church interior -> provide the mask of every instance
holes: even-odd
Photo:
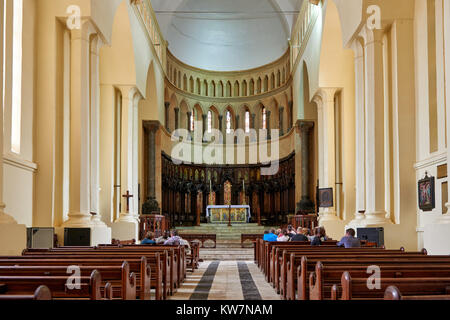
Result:
[[[365,298],[423,299],[450,299],[450,224],[448,174],[450,115],[450,0],[0,0],[1,73],[0,170],[0,299],[76,298],[163,300],[312,300]],[[265,241],[265,234],[298,228],[327,232],[319,247],[293,241]],[[56,275],[66,274],[69,264],[81,267],[79,281],[89,289],[67,290],[67,283],[56,284]],[[367,292],[365,266],[376,264],[382,269],[381,288]],[[180,237],[189,244],[141,245],[148,236],[169,238]],[[352,229],[362,246],[342,250],[335,244]]]

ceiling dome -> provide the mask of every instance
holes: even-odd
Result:
[[[233,71],[250,69],[258,67],[274,61],[281,57],[288,48],[289,28],[286,18],[276,3],[272,0],[185,0],[179,2],[175,10],[167,11],[155,9],[161,29],[169,45],[169,49],[173,55],[186,64],[203,69],[217,71]]]

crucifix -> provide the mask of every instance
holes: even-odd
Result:
[[[133,198],[133,195],[130,194],[128,190],[126,194],[121,197],[126,198],[127,207],[127,211],[125,212],[129,213],[129,204],[130,198]]]

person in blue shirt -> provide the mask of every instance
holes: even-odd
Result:
[[[359,239],[355,237],[355,230],[351,228],[349,229],[347,229],[346,232],[345,236],[337,243],[337,246],[348,248],[357,248],[361,247],[361,244]]]
[[[156,242],[154,240],[154,236],[153,232],[148,232],[145,239],[141,241],[141,244],[146,245],[152,244],[156,244]]]
[[[270,232],[264,234],[264,236],[263,240],[266,241],[272,242],[276,242],[278,237],[275,234],[275,230],[273,229],[271,229]]]

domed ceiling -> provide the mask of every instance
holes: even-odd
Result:
[[[198,68],[215,71],[232,71],[252,69],[274,61],[281,57],[287,49],[292,26],[296,19],[303,0],[151,0],[152,5],[155,12],[162,32],[169,45],[169,49],[175,57],[187,64]]]

